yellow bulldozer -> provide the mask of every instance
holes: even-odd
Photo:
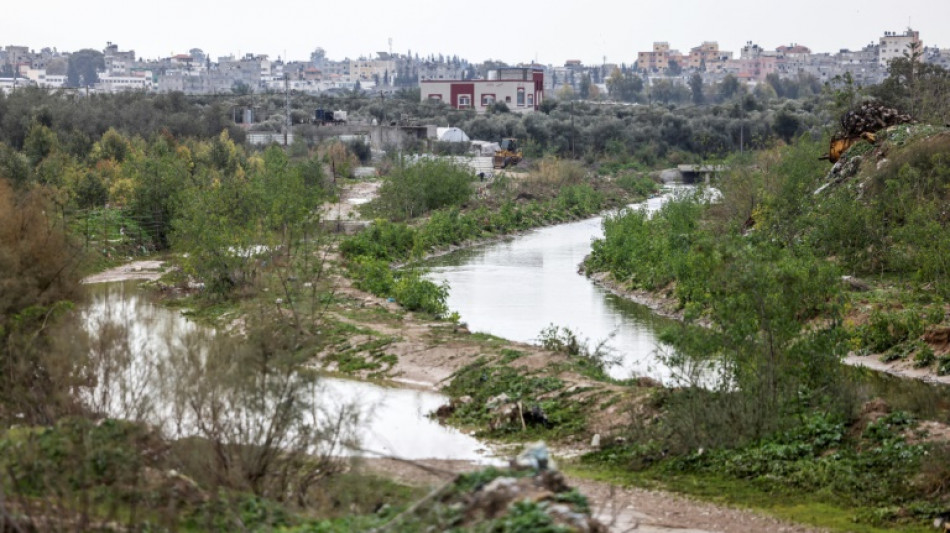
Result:
[[[518,164],[523,158],[523,153],[518,146],[515,138],[504,138],[499,144],[499,149],[495,151],[493,158],[493,167],[503,169]]]

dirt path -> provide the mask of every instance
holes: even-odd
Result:
[[[322,208],[322,215],[325,220],[342,221],[359,219],[360,215],[358,210],[359,206],[366,203],[374,198],[381,183],[379,180],[372,181],[363,181],[342,187],[339,202],[330,204],[325,204]]]
[[[116,282],[132,280],[146,280],[153,281],[158,279],[164,274],[163,261],[153,260],[143,260],[141,261],[135,261],[86,277],[81,282],[85,284]]]
[[[607,483],[568,477],[568,485],[577,488],[588,497],[594,515],[614,533],[634,532],[641,533],[744,533],[764,531],[776,533],[807,533],[820,531],[807,527],[783,522],[773,518],[748,511],[701,502],[668,492],[635,488],[620,488]],[[434,486],[443,483],[459,473],[473,470],[481,466],[465,461],[444,461],[432,460],[408,462],[385,459],[373,459],[362,462],[360,467],[366,471],[391,478],[403,483],[418,486]]]
[[[936,383],[946,385],[950,385],[950,375],[940,376],[935,373],[931,368],[914,368],[913,361],[905,360],[900,360],[890,363],[882,362],[876,355],[860,356],[851,353],[844,359],[844,363],[852,366],[869,368],[873,370],[889,374],[906,379],[916,379],[930,383]]]

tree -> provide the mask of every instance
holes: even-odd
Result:
[[[738,93],[740,89],[739,81],[733,74],[727,74],[723,79],[720,85],[720,93],[723,99],[730,99]]]
[[[682,68],[680,64],[674,58],[668,61],[668,66],[667,70],[669,75],[677,76],[682,73]]]
[[[310,59],[314,66],[318,67],[322,66],[324,59],[325,61],[326,54],[325,50],[321,47],[317,47],[310,55]]]
[[[638,100],[641,94],[643,87],[643,83],[641,78],[630,73],[624,73],[619,69],[615,69],[607,80],[608,91],[611,97],[617,100],[627,102],[634,102]]]
[[[585,99],[589,98],[591,93],[592,80],[589,73],[581,78],[581,82],[579,88],[579,94],[580,98]]]
[[[98,72],[105,69],[105,63],[103,54],[96,50],[88,49],[84,49],[73,53],[70,55],[67,68],[67,85],[70,87],[88,87],[94,85],[98,82]]]
[[[47,425],[75,405],[70,395],[72,388],[80,385],[83,356],[74,335],[56,335],[57,326],[68,318],[72,302],[80,297],[79,270],[80,249],[71,242],[63,220],[56,218],[51,191],[41,186],[17,190],[12,183],[0,177],[0,407],[0,417],[5,418],[15,413],[27,423]]]
[[[800,119],[793,114],[783,109],[776,115],[775,122],[773,127],[777,134],[787,143],[791,142],[791,139],[797,134],[801,124]]]
[[[689,83],[690,89],[692,93],[692,99],[694,104],[700,105],[704,103],[703,84],[702,76],[698,73],[694,73],[690,78]]]

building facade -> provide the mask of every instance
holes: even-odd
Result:
[[[904,33],[890,32],[885,32],[884,36],[880,38],[879,45],[879,66],[883,68],[887,68],[888,64],[894,59],[905,57],[911,54],[912,47],[922,47],[922,43],[919,38],[919,32],[908,29]]]
[[[441,101],[457,109],[473,109],[479,113],[487,111],[489,107],[497,102],[504,102],[511,111],[523,113],[536,111],[544,98],[544,70],[537,67],[508,67],[490,72],[488,79],[461,80],[426,80],[420,81],[422,101]]]

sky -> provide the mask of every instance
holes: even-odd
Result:
[[[317,46],[325,50],[328,59],[374,57],[377,51],[390,51],[400,53],[457,55],[474,62],[495,59],[510,63],[531,62],[559,65],[572,58],[588,64],[635,62],[637,51],[651,50],[653,41],[665,41],[683,53],[705,41],[718,41],[721,50],[738,52],[748,40],[768,49],[793,43],[808,46],[814,52],[837,52],[840,48],[859,49],[882,36],[884,31],[904,31],[909,25],[920,32],[924,45],[950,48],[950,0],[803,0],[776,2],[767,0],[557,1],[526,0],[461,3],[432,0],[287,0],[280,2],[233,0],[226,2],[171,0],[144,2],[122,0],[35,0],[6,2],[0,9],[0,46],[21,45],[37,50],[49,46],[65,52],[90,47],[101,51],[109,40],[123,50],[134,49],[138,58],[155,59],[199,48],[215,58],[227,55],[266,54],[272,59],[306,60]]]

